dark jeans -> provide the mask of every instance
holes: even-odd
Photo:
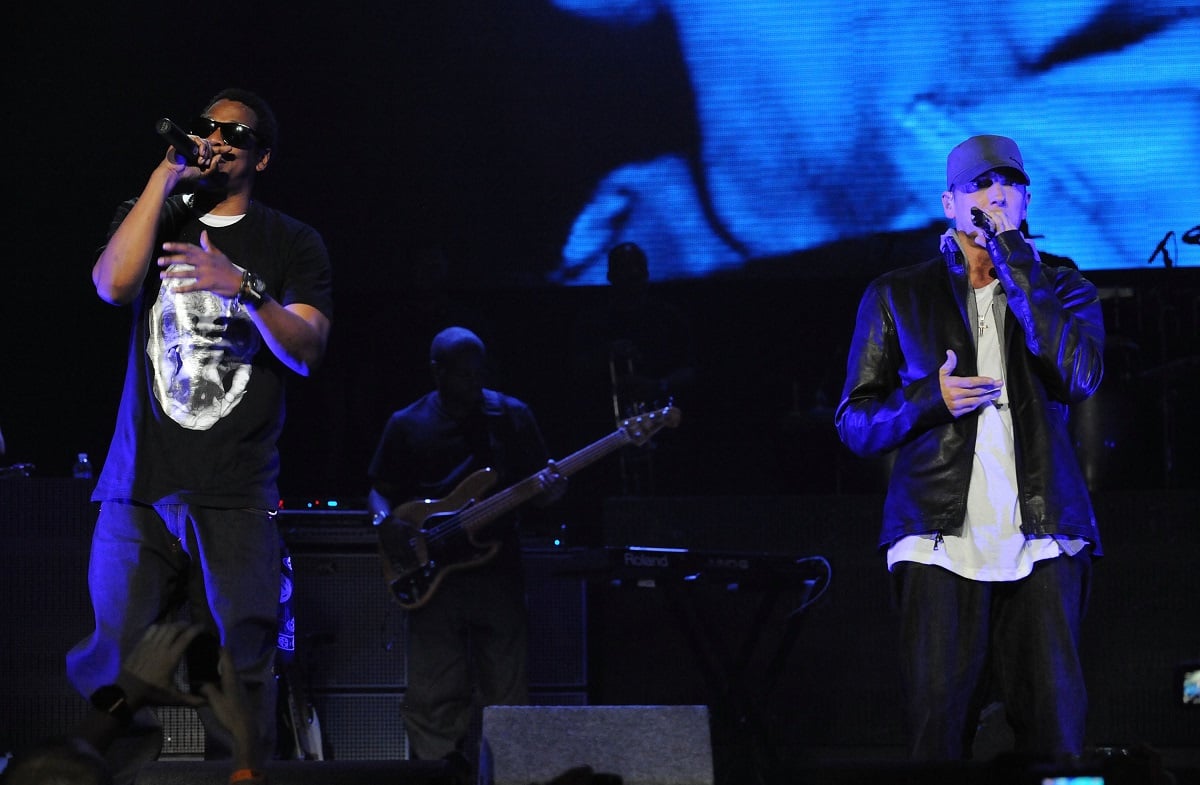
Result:
[[[167,503],[152,507],[135,503],[103,502],[93,535],[88,580],[97,625],[92,634],[78,643],[67,655],[67,672],[72,683],[83,696],[115,680],[122,661],[150,625],[175,618],[180,612],[220,632],[223,645],[229,648],[260,722],[265,749],[274,748],[276,686],[273,672],[278,630],[280,586],[279,535],[272,517],[262,510],[209,508]],[[205,706],[198,711],[207,731],[206,756],[221,758],[229,756],[230,736]],[[153,758],[158,750],[143,753],[140,740],[130,758]],[[147,744],[158,741],[148,726],[139,735]],[[119,766],[121,744],[108,756]],[[138,715],[152,724],[154,716],[145,710]]]
[[[965,579],[941,568],[906,562],[895,565],[894,574],[901,620],[900,655],[912,757],[919,760],[959,760],[968,759],[982,708],[994,700],[1001,700],[1014,734],[1016,752],[1027,755],[1070,756],[1082,753],[1088,699],[1078,654],[1079,631],[1088,598],[1091,558],[1086,549],[1075,556],[1064,555],[1037,563],[1029,577],[1010,582],[982,582]]]

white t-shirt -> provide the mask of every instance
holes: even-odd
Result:
[[[1013,426],[1006,388],[1002,388],[998,400],[980,408],[974,459],[962,534],[957,536],[929,535],[910,535],[894,543],[888,552],[888,568],[902,560],[942,567],[966,578],[983,581],[1013,581],[1029,575],[1036,561],[1056,557],[1065,551],[1055,538],[1026,538],[1019,528],[1022,522],[1016,475]],[[1004,365],[993,303],[1000,282],[994,282],[974,291],[978,316],[977,339],[978,375],[1000,379],[1004,378]]]

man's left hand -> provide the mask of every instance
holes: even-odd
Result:
[[[566,494],[568,481],[567,477],[558,472],[555,462],[552,459],[538,475],[542,490],[538,500],[541,505],[548,505],[558,501]]]

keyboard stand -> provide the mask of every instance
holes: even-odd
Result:
[[[755,610],[734,654],[720,636],[713,633],[713,626],[705,623],[704,614],[697,608],[689,586],[683,583],[660,582],[664,597],[696,657],[700,669],[713,697],[712,709],[715,723],[729,734],[735,754],[730,766],[741,773],[737,781],[745,782],[748,776],[755,785],[777,785],[781,776],[780,763],[761,708],[774,688],[798,637],[804,610],[815,593],[818,581],[813,578],[804,580],[798,605],[787,615],[786,625],[778,639],[761,682],[753,689],[748,673],[753,656],[763,642],[768,623],[784,591],[780,586],[761,589]]]

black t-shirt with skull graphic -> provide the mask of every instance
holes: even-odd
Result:
[[[126,373],[116,429],[92,500],[128,499],[144,503],[185,502],[209,506],[275,508],[278,502],[279,457],[276,444],[283,428],[286,367],[269,350],[241,303],[210,292],[179,293],[158,278],[158,266],[151,264],[142,294],[135,301]],[[210,242],[236,264],[263,277],[270,296],[283,304],[304,303],[332,316],[331,267],[324,241],[314,229],[284,214],[255,202],[243,218],[229,225],[207,225],[176,195],[167,200],[156,243],[174,240],[198,244],[201,230],[207,230]],[[132,206],[132,200],[119,207],[110,231],[114,232]]]

